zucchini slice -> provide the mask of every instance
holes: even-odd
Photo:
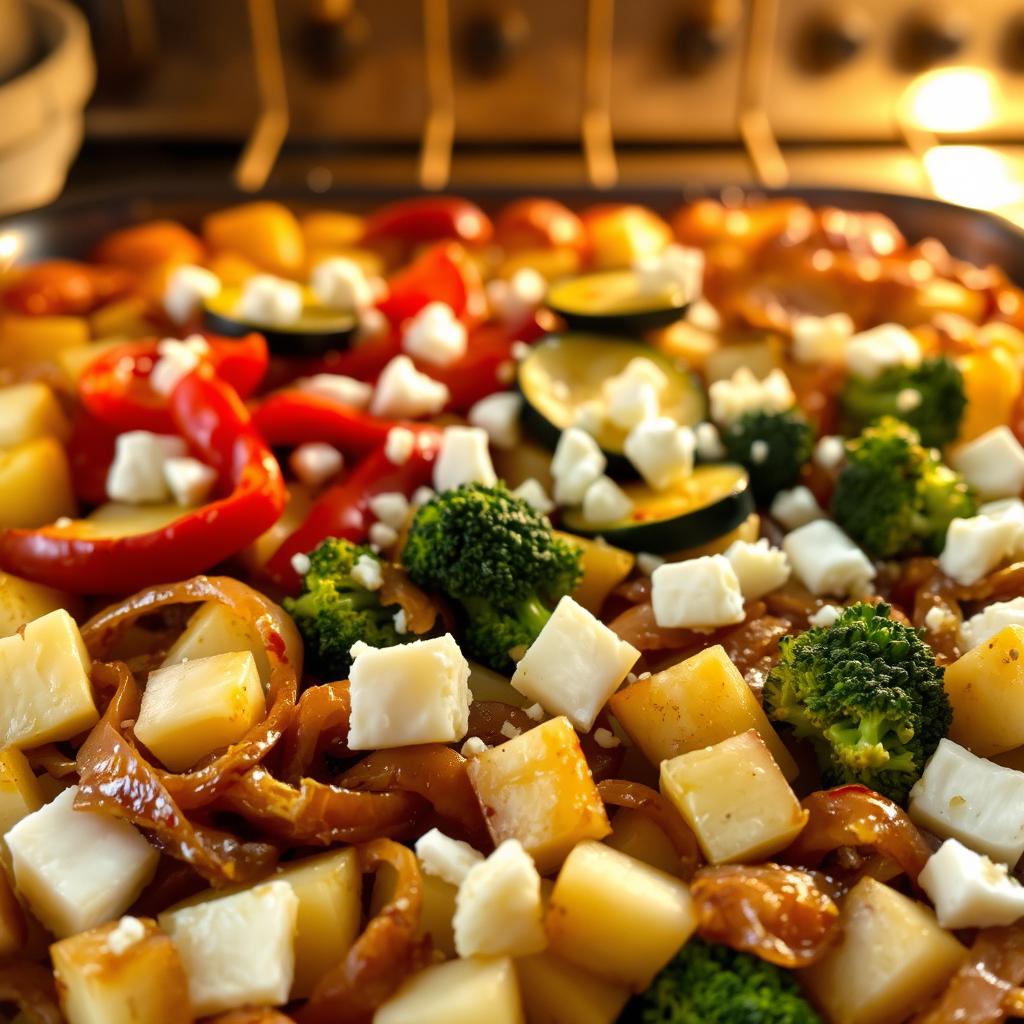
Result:
[[[358,325],[354,312],[335,310],[318,304],[310,289],[304,289],[304,307],[300,320],[285,326],[271,326],[241,319],[236,312],[241,296],[241,287],[224,287],[217,296],[206,301],[204,307],[205,325],[211,332],[228,337],[241,337],[254,331],[263,334],[271,351],[281,356],[312,356],[321,355],[329,351],[348,348]]]
[[[639,276],[633,270],[611,270],[584,274],[556,281],[549,289],[546,304],[563,318],[571,329],[618,334],[635,334],[667,326],[682,318],[690,304],[681,288],[667,288],[654,295],[641,291]]]
[[[661,397],[660,413],[686,425],[693,425],[705,418],[706,404],[702,385],[685,365],[639,342],[599,335],[568,333],[549,336],[538,343],[518,365],[518,387],[524,399],[523,416],[525,428],[539,441],[553,450],[563,430],[576,424],[585,403],[601,398],[603,381],[622,372],[631,360],[638,357],[648,358],[657,364],[669,378],[669,386]],[[609,472],[620,477],[637,475],[622,452],[627,431],[605,420],[594,436],[608,458]]]
[[[634,503],[633,511],[623,520],[605,523],[595,523],[585,520],[579,508],[563,511],[562,528],[582,536],[602,536],[608,543],[628,550],[658,553],[669,553],[705,544],[737,528],[755,509],[746,471],[740,466],[730,463],[698,465],[690,477],[676,488],[658,492],[641,483],[626,484],[622,488]]]

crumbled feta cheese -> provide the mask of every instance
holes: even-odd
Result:
[[[206,268],[192,265],[183,265],[178,267],[169,275],[163,297],[164,309],[171,320],[180,324],[193,318],[201,309],[205,301],[215,298],[221,292],[221,282],[215,274]]]
[[[435,876],[456,887],[460,886],[471,869],[484,861],[485,857],[469,844],[449,837],[436,828],[432,828],[418,839],[415,844],[415,851],[425,873]]]
[[[649,577],[657,568],[665,563],[666,559],[663,557],[652,553],[644,552],[639,552],[636,558],[636,564],[641,573]]]
[[[688,324],[696,329],[710,333],[718,333],[722,327],[721,316],[712,304],[702,297],[692,302],[686,312],[685,319]]]
[[[841,597],[866,595],[875,574],[875,567],[856,544],[832,520],[818,519],[796,529],[784,537],[783,548],[797,577],[815,595],[827,594]]]
[[[521,735],[521,730],[508,721],[504,721],[499,730],[500,734],[507,739],[514,739],[520,735]]]
[[[244,284],[236,312],[240,319],[249,323],[274,327],[285,327],[295,323],[300,319],[303,309],[302,289],[297,283],[268,274],[259,274],[251,277]]]
[[[914,335],[901,325],[893,323],[887,323],[854,335],[846,345],[846,364],[853,375],[870,380],[875,379],[885,370],[894,366],[917,367],[922,359],[920,346]]]
[[[511,492],[513,496],[525,501],[540,514],[547,515],[554,509],[555,505],[540,482],[533,478],[528,478]]]
[[[526,342],[520,340],[516,340],[511,344],[510,351],[512,357],[516,362],[520,362],[529,356],[532,351],[532,346]]]
[[[719,461],[725,458],[726,450],[717,428],[711,422],[700,422],[694,429],[697,456],[703,461]]]
[[[813,457],[815,463],[820,467],[828,471],[835,470],[844,461],[846,454],[844,439],[839,436],[827,435],[820,438],[815,446]]]
[[[788,530],[793,530],[815,520],[823,518],[825,514],[811,491],[802,484],[791,489],[780,491],[773,500],[769,510],[772,517]]]
[[[463,484],[476,482],[491,487],[498,481],[489,452],[489,440],[486,431],[478,427],[450,426],[445,428],[440,447],[433,468],[433,486],[439,492],[455,489]]]
[[[782,412],[792,408],[795,403],[795,396],[788,379],[781,369],[773,369],[763,380],[759,380],[748,367],[743,366],[737,369],[730,378],[713,382],[708,389],[711,406],[712,419],[719,425],[729,425],[745,413],[757,411]]]
[[[406,634],[408,631],[408,625],[406,612],[404,608],[400,608],[393,614],[393,622],[396,632],[400,634]]]
[[[633,268],[638,277],[638,288],[643,295],[659,295],[669,290],[681,302],[692,302],[700,296],[703,286],[705,258],[702,250],[675,244],[666,246],[660,253],[647,256],[635,262]]]
[[[413,509],[417,509],[423,505],[428,503],[436,497],[436,493],[431,487],[425,486],[421,486],[414,491],[411,500],[411,505]]]
[[[593,735],[594,739],[598,746],[607,749],[613,749],[621,745],[621,742],[615,734],[606,728],[599,728],[594,731]]]
[[[119,921],[116,927],[107,934],[105,942],[108,950],[116,956],[121,956],[129,949],[141,942],[146,936],[146,928],[142,921],[132,916],[124,916]]]
[[[651,487],[660,490],[671,488],[692,474],[696,442],[693,430],[667,417],[656,417],[640,422],[627,436],[623,447],[626,456]]]
[[[785,553],[780,549],[771,547],[764,537],[753,543],[740,540],[735,541],[723,552],[735,572],[744,600],[754,600],[784,585],[790,577],[790,567]]]
[[[169,458],[178,458],[187,456],[187,444],[180,438],[139,430],[122,433],[116,438],[114,459],[108,472],[106,487],[110,500],[136,504],[165,502],[171,497],[163,468]]]
[[[546,716],[543,708],[538,702],[524,709],[525,714],[533,721],[538,722],[543,721]]]
[[[358,558],[352,571],[352,577],[358,584],[368,590],[375,591],[380,589],[383,585],[382,569],[380,560],[370,555],[362,554]]]
[[[946,628],[952,628],[956,623],[956,616],[951,613],[947,610],[938,605],[933,605],[925,615],[924,622],[925,626],[929,631],[937,632]]]
[[[450,394],[446,385],[417,370],[411,359],[406,354],[393,358],[385,367],[378,379],[369,410],[375,415],[385,417],[406,417],[413,418],[440,412],[448,401]]]
[[[722,555],[714,555],[663,564],[653,572],[651,597],[655,622],[662,628],[710,628],[741,622],[744,616],[744,603],[738,578],[728,559]]]
[[[321,373],[296,381],[295,387],[302,391],[342,404],[358,408],[366,408],[370,403],[373,393],[373,385],[341,374]]]
[[[576,505],[582,501],[588,487],[604,473],[607,460],[595,441],[590,435],[576,427],[570,427],[562,432],[551,461],[551,472],[555,483],[554,498],[559,505]]]
[[[920,406],[923,399],[920,391],[915,388],[904,388],[899,391],[896,397],[896,407],[899,412],[906,414],[911,412]]]
[[[377,519],[396,530],[400,530],[405,525],[410,509],[410,502],[403,493],[396,491],[380,492],[370,498],[368,504],[371,512]]]
[[[313,267],[310,277],[310,286],[320,303],[329,308],[359,313],[373,305],[375,298],[374,291],[361,265],[355,261],[341,256],[335,256],[324,260]]]
[[[596,717],[640,656],[640,652],[622,640],[603,623],[567,595],[562,598],[552,615],[518,664],[511,680],[512,687],[529,699],[540,703],[550,715],[566,715],[578,730],[585,732],[591,728]]]
[[[1007,865],[995,862],[969,849],[955,839],[948,839],[929,859],[919,876],[918,883],[934,904],[939,924],[946,929],[987,928],[1011,925],[1024,916],[1024,887],[1009,874]]]
[[[448,366],[464,356],[467,348],[467,332],[464,324],[458,319],[449,305],[434,301],[424,306],[404,327],[402,346],[405,351],[414,358],[436,366]]]
[[[493,315],[502,320],[507,324],[520,324],[528,317],[543,303],[547,290],[547,282],[539,272],[532,268],[525,267],[516,270],[508,280],[498,278],[488,282],[486,286],[487,299]]]
[[[853,335],[854,323],[847,313],[835,313],[823,317],[811,316],[799,316],[793,324],[793,356],[796,362],[807,365],[829,364],[838,365],[845,361],[847,343]]]
[[[986,642],[1008,625],[1024,625],[1024,597],[1017,597],[1008,601],[992,603],[960,625],[960,646],[963,654]]]
[[[469,667],[453,637],[447,633],[444,637],[415,641],[393,647],[375,649],[361,642],[354,644],[351,651],[353,660],[350,672],[351,713],[348,746],[353,750],[401,747],[425,743],[454,743],[466,736],[471,696],[468,685]]]
[[[1024,488],[1024,449],[1007,426],[1001,425],[962,445],[953,452],[949,460],[952,468],[962,474],[968,483],[984,499],[1004,498],[1018,496]]]
[[[310,559],[308,555],[300,552],[293,555],[290,561],[292,569],[300,576],[304,576],[310,571],[311,565]]]
[[[463,745],[460,752],[463,757],[467,758],[476,756],[490,749],[484,741],[478,737],[474,736],[467,739]]]
[[[659,397],[668,386],[668,378],[662,369],[650,359],[643,357],[635,357],[626,366],[621,373],[605,380],[602,386],[606,417],[617,426],[627,431],[644,420],[657,416],[659,409]]]
[[[1014,560],[1024,558],[1024,503],[1018,498],[1005,498],[982,504],[978,510],[978,514],[1000,521],[1011,523],[1015,527],[1016,535],[1007,552],[1007,558]]]
[[[318,487],[334,476],[341,470],[343,463],[343,456],[334,446],[320,442],[310,442],[301,445],[294,449],[289,458],[289,466],[299,481],[311,487]]]
[[[577,407],[574,416],[573,425],[596,437],[600,432],[604,424],[605,410],[604,403],[598,399],[590,399],[580,403]]]
[[[201,504],[210,494],[217,480],[217,473],[213,468],[193,458],[187,456],[168,458],[164,463],[164,474],[166,483],[177,505],[189,507]]]
[[[499,448],[508,449],[516,447],[520,438],[519,423],[523,402],[521,395],[515,392],[498,392],[482,399],[471,407],[467,417],[470,424],[485,430],[492,444]]]
[[[501,383],[506,384],[510,384],[516,379],[517,371],[515,360],[510,359],[500,363],[495,372],[495,378]]]
[[[517,839],[508,839],[501,843],[487,859],[471,868],[458,890],[453,925],[455,947],[459,957],[482,956],[525,956],[542,951],[548,943],[544,928],[540,877],[532,859]]]
[[[770,452],[770,448],[768,442],[762,439],[756,439],[751,443],[749,451],[749,457],[752,463],[756,465],[763,464],[767,459]]]
[[[157,349],[159,357],[155,363],[149,375],[149,384],[154,392],[168,397],[180,381],[197,367],[203,357],[209,353],[209,345],[201,335],[194,335],[182,341],[170,337],[159,341]]]
[[[402,427],[394,427],[389,430],[385,440],[385,456],[393,465],[402,465],[406,463],[412,454],[415,446],[415,435],[409,429]]]
[[[588,523],[595,524],[615,522],[625,518],[633,511],[633,502],[619,486],[607,476],[601,476],[589,486],[583,498],[582,509],[584,518]]]
[[[392,547],[396,542],[398,538],[398,532],[388,524],[381,522],[376,522],[371,525],[368,532],[370,543],[377,546],[380,549],[387,549]]]
[[[357,343],[379,337],[388,332],[390,324],[386,316],[379,309],[371,307],[363,310],[359,315],[355,338]]]
[[[827,628],[833,626],[842,612],[842,608],[838,606],[830,604],[826,604],[810,615],[808,618],[809,626],[817,628]]]
[[[970,518],[954,518],[948,527],[944,546],[939,558],[939,566],[945,574],[961,585],[969,585],[978,581],[993,569],[1012,556],[1019,541],[1020,524],[1008,518],[998,518],[988,515],[978,515]]]

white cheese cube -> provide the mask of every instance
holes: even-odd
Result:
[[[562,598],[552,615],[517,666],[511,680],[512,687],[531,701],[537,701],[551,715],[565,715],[580,732],[589,732],[597,715],[637,661],[640,653],[567,595]]]
[[[329,373],[320,373],[297,381],[294,386],[302,391],[345,405],[366,409],[370,402],[373,394],[373,385],[345,375]]]
[[[209,353],[209,345],[201,335],[194,335],[183,341],[171,338],[163,339],[158,345],[159,357],[152,369],[149,376],[150,387],[159,394],[170,395],[180,381],[197,367],[204,356]]]
[[[404,417],[413,418],[437,413],[443,409],[449,398],[449,390],[446,385],[417,370],[411,359],[406,355],[393,357],[379,376],[370,407],[374,415],[384,417]]]
[[[997,520],[1012,523],[1016,531],[1014,539],[1008,548],[1007,559],[1016,560],[1024,558],[1024,501],[1017,497],[1000,499],[984,503],[978,508],[978,514]]]
[[[168,276],[163,298],[163,306],[170,319],[177,323],[182,323],[191,319],[200,311],[205,301],[214,298],[220,293],[221,283],[217,276],[206,268],[187,264],[178,267]]]
[[[668,385],[668,377],[652,360],[642,357],[636,357],[629,362],[621,373],[608,379],[603,383],[602,388],[606,416],[610,421],[624,430],[628,430],[644,420],[657,416],[659,409],[659,397]]]
[[[391,548],[396,542],[398,538],[398,532],[390,526],[381,522],[371,524],[369,531],[369,540],[374,549],[379,551]]]
[[[377,650],[361,642],[352,647],[353,663],[350,671],[351,713],[348,746],[353,750],[399,747],[424,743],[453,743],[463,738],[467,733],[470,700],[468,664],[453,637],[448,633],[442,637]]]
[[[830,520],[818,519],[796,529],[784,537],[783,548],[798,579],[813,593],[842,597],[866,595],[875,574],[875,568],[868,558],[842,530]]]
[[[919,884],[934,904],[939,924],[946,929],[985,928],[1011,925],[1024,916],[1024,887],[1008,873],[1007,867],[969,849],[954,839],[948,839],[929,859],[919,878]]]
[[[655,569],[651,576],[653,613],[657,625],[664,628],[682,627],[703,629],[741,622],[744,617],[744,603],[738,578],[729,560],[724,555],[710,555],[678,562],[668,562]]]
[[[389,430],[385,440],[385,456],[392,464],[399,465],[405,464],[411,456],[415,447],[416,439],[412,431],[404,427],[394,427]]]
[[[119,917],[136,899],[155,872],[160,855],[131,824],[112,816],[95,812],[74,810],[73,804],[79,788],[74,785],[60,793],[53,801],[19,821],[4,837],[12,857],[15,886],[36,917],[59,939],[83,931]]]
[[[294,973],[294,947],[299,901],[291,885],[284,880],[276,880],[217,899],[165,912],[159,916],[159,924],[176,944],[185,969],[193,1012],[200,1017],[245,1006],[279,1006],[288,1001]]]
[[[508,324],[514,325],[520,324],[543,303],[547,290],[547,281],[537,270],[528,267],[517,269],[508,280],[497,278],[487,283],[486,288],[487,299],[493,314]]]
[[[922,775],[910,793],[909,814],[915,822],[944,838],[955,838],[975,850],[1014,867],[1024,851],[1024,774],[975,755],[949,739],[942,739]]]
[[[460,956],[523,956],[542,951],[547,944],[542,918],[541,880],[533,861],[517,839],[506,839],[483,861],[470,869],[459,887],[453,924],[456,950]]]
[[[514,496],[525,501],[537,511],[543,515],[547,515],[554,509],[555,505],[540,482],[533,478],[528,478],[511,492]]]
[[[657,417],[641,422],[629,432],[624,444],[624,453],[649,485],[660,491],[673,487],[692,473],[696,440],[692,430],[667,417]]]
[[[166,502],[170,496],[163,466],[168,459],[187,456],[187,445],[182,438],[139,430],[122,433],[116,438],[114,459],[108,472],[106,487],[110,500],[134,504]]]
[[[815,612],[808,616],[808,622],[811,627],[818,628],[827,628],[835,624],[841,614],[843,609],[838,606],[830,604],[825,604]]]
[[[1009,601],[992,603],[960,625],[960,646],[963,653],[970,651],[988,640],[1008,625],[1017,625],[1024,626],[1024,597],[1016,597]]]
[[[582,507],[584,517],[589,523],[596,524],[615,522],[625,518],[633,511],[633,502],[619,486],[607,476],[602,476],[589,486],[584,496]]]
[[[896,366],[912,368],[921,364],[921,348],[914,335],[901,325],[893,323],[886,323],[854,335],[848,342],[846,348],[846,364],[853,375],[870,380],[875,379],[886,369]]]
[[[643,575],[650,577],[657,568],[665,563],[666,559],[662,556],[646,552],[641,552],[637,554],[636,563],[637,567]]]
[[[839,312],[822,317],[812,316],[798,316],[793,323],[793,357],[799,363],[807,365],[840,365],[845,361],[847,344],[854,332],[854,323],[848,314]]]
[[[948,528],[944,546],[939,558],[939,565],[943,572],[961,585],[969,585],[976,582],[1013,555],[1019,539],[1020,524],[1008,518],[996,518],[986,515],[980,515],[969,518],[954,518]]]
[[[193,458],[186,456],[168,458],[164,464],[164,474],[166,483],[176,503],[184,507],[191,507],[203,503],[209,495],[217,481],[217,473],[213,468]]]
[[[341,471],[343,463],[343,455],[332,445],[320,442],[310,442],[301,445],[294,449],[289,458],[289,466],[299,481],[311,487],[318,487]]]
[[[955,615],[938,605],[934,605],[925,613],[924,624],[926,629],[932,632],[938,632],[948,627],[951,628],[955,627],[957,620]]]
[[[244,284],[236,312],[240,320],[256,325],[284,327],[294,324],[301,318],[303,307],[302,289],[297,283],[268,274],[257,274],[247,279]]]
[[[582,501],[588,487],[604,473],[607,461],[593,437],[578,427],[572,427],[562,431],[551,462],[551,471],[554,482],[554,500],[561,505],[576,505]]]
[[[368,503],[371,511],[378,520],[396,530],[403,528],[408,518],[411,506],[409,500],[402,492],[394,491],[390,492],[382,492],[371,497]]]
[[[1024,488],[1024,450],[1008,426],[1002,425],[990,430],[956,449],[950,457],[950,466],[964,476],[967,482],[983,499],[991,499],[1018,496]]]
[[[485,857],[466,842],[450,838],[436,828],[432,828],[415,842],[415,851],[425,872],[435,876],[456,887],[460,886],[467,875],[474,867],[484,862]]]
[[[440,447],[433,466],[433,486],[439,493],[456,488],[467,483],[479,483],[489,487],[498,482],[489,451],[489,439],[486,431],[478,427],[450,426],[444,430]]]
[[[700,422],[694,429],[696,452],[701,461],[719,461],[725,458],[726,450],[717,428],[711,422]]]
[[[734,541],[724,553],[735,572],[744,600],[754,600],[784,585],[790,577],[790,566],[785,553],[780,549],[771,547],[764,537],[753,543],[740,540]]]
[[[782,412],[792,408],[795,403],[795,395],[786,374],[780,369],[774,369],[760,381],[747,366],[742,366],[733,373],[731,378],[715,381],[708,387],[712,420],[721,425],[728,425],[747,412],[761,411],[770,412]]]
[[[448,366],[464,356],[467,346],[467,332],[464,324],[456,318],[450,306],[442,302],[429,302],[404,327],[402,346],[405,351],[414,358],[435,366]]]
[[[844,438],[838,436],[827,435],[820,438],[814,447],[813,459],[816,465],[827,470],[835,470],[844,460],[846,455]]]
[[[310,277],[310,285],[319,302],[329,308],[359,313],[373,305],[375,297],[373,288],[360,264],[348,258],[336,256],[324,260],[313,267]]]
[[[519,424],[523,401],[521,395],[515,392],[498,392],[482,399],[471,407],[467,417],[471,425],[485,430],[492,444],[499,448],[508,449],[514,448],[518,444],[520,435]]]
[[[793,530],[817,519],[823,518],[825,514],[819,505],[813,493],[805,486],[799,485],[791,489],[780,491],[773,500],[769,510],[771,515],[787,530]]]
[[[694,300],[687,310],[684,318],[687,323],[696,329],[710,333],[718,333],[722,327],[721,317],[717,310],[706,298],[701,297]]]
[[[639,290],[646,295],[658,295],[670,290],[677,301],[690,302],[698,298],[702,292],[705,261],[703,250],[671,243],[659,253],[645,257],[635,262],[634,269],[638,277]]]
[[[361,586],[368,590],[375,591],[380,589],[383,585],[383,577],[381,561],[377,558],[367,554],[361,554],[357,560],[352,572],[353,579]]]

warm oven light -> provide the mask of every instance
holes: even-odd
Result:
[[[20,254],[22,247],[22,240],[18,233],[14,231],[0,232],[0,270],[4,270],[13,264]]]
[[[906,114],[913,127],[936,133],[950,133],[975,131],[993,123],[997,113],[996,86],[992,75],[983,69],[971,67],[948,67],[934,70],[923,75],[910,84],[904,98]]]
[[[975,208],[1004,212],[1019,207],[1024,201],[1024,183],[1019,170],[1007,156],[990,147],[967,145],[940,145],[928,149],[923,155],[923,163],[935,194],[944,200]]]

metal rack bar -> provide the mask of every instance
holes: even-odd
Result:
[[[780,187],[785,185],[790,177],[785,158],[776,138],[766,107],[767,90],[770,79],[779,0],[751,0],[741,75],[737,128],[759,182],[768,187]]]
[[[422,187],[431,190],[441,190],[448,184],[450,177],[455,125],[453,72],[452,65],[448,0],[423,0],[426,82],[429,107],[423,128],[419,166],[419,179]]]
[[[615,0],[588,0],[586,33],[584,103],[581,125],[582,143],[588,177],[594,188],[605,189],[613,187],[618,179],[618,168],[612,132],[611,105]]]

